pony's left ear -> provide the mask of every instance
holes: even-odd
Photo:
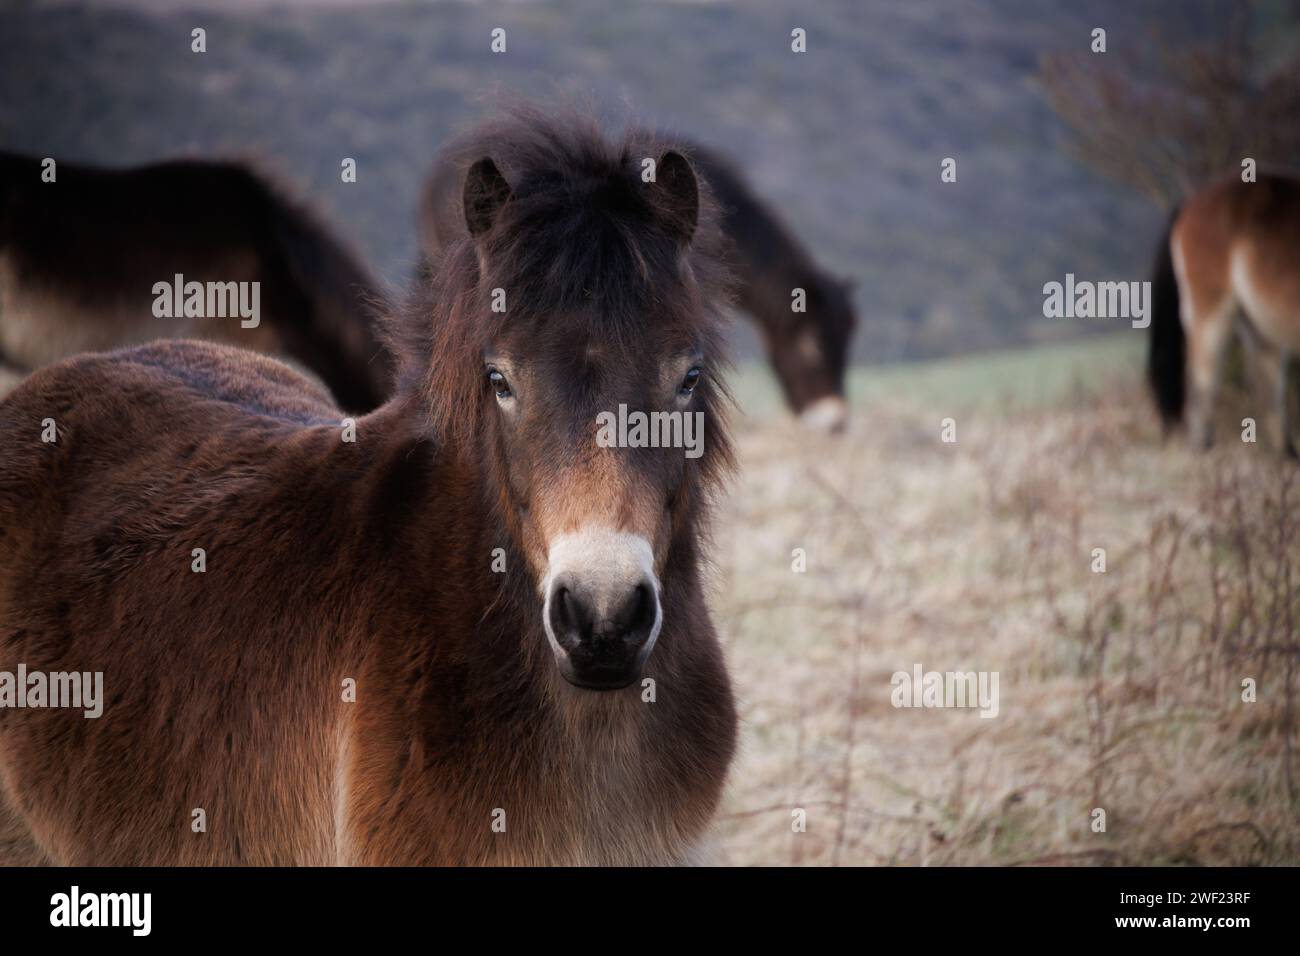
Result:
[[[655,180],[658,191],[659,206],[665,216],[665,224],[684,246],[692,239],[698,224],[699,208],[699,191],[696,176],[688,160],[679,152],[668,150],[660,159],[656,166]]]
[[[501,209],[511,196],[510,186],[491,158],[486,157],[477,161],[468,169],[463,191],[463,205],[466,222],[470,235],[477,238],[489,231]]]

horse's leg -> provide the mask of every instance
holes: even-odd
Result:
[[[1265,410],[1265,429],[1272,447],[1288,458],[1297,458],[1297,452],[1292,439],[1289,417],[1288,384],[1289,355],[1284,350],[1276,348],[1259,349],[1256,358],[1256,374],[1259,380],[1262,401],[1261,408]]]
[[[1259,420],[1260,430],[1274,449],[1290,457],[1295,457],[1295,450],[1291,441],[1288,417],[1287,385],[1288,353],[1266,339],[1256,330],[1247,314],[1242,323],[1249,391]]]
[[[1183,322],[1187,331],[1187,357],[1190,389],[1189,404],[1189,432],[1193,446],[1202,449],[1208,448],[1213,440],[1214,408],[1222,373],[1226,348],[1230,340],[1236,306],[1234,300],[1228,295],[1212,308],[1191,310]]]
[[[1275,417],[1279,434],[1279,443],[1277,447],[1281,449],[1284,455],[1293,460],[1299,458],[1293,438],[1290,416],[1290,405],[1288,389],[1292,356],[1288,351],[1280,350],[1279,354],[1274,401]]]

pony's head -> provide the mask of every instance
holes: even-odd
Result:
[[[852,293],[852,283],[819,271],[805,290],[806,321],[792,328],[787,341],[769,344],[770,357],[788,403],[804,423],[818,430],[838,432],[844,427],[847,417],[844,381],[850,343],[856,324]]]
[[[477,459],[493,490],[500,523],[527,566],[548,644],[563,677],[580,687],[610,689],[634,682],[654,647],[665,617],[666,576],[689,565],[708,486],[731,460],[722,411],[718,245],[710,201],[687,159],[671,146],[636,131],[610,143],[588,119],[555,120],[519,110],[448,148],[475,157],[465,169],[462,202],[468,237],[449,244],[434,272],[435,317],[427,395],[439,438]]]

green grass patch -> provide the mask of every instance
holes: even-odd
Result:
[[[1135,379],[1141,375],[1148,335],[1142,329],[1073,342],[990,352],[938,360],[880,366],[853,366],[849,373],[849,393],[852,404],[858,407],[884,401],[902,401],[922,408],[941,407],[955,410],[981,406],[1029,409],[1060,402],[1077,389],[1093,393],[1120,378]],[[765,417],[779,412],[783,402],[774,376],[764,361],[756,359],[739,362],[729,382],[741,408],[751,417]]]

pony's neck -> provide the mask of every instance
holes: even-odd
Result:
[[[510,642],[526,644],[533,626],[540,628],[540,612],[535,603],[537,582],[501,514],[498,493],[480,449],[467,442],[443,440],[434,434],[426,401],[420,389],[404,387],[387,403],[358,422],[358,442],[374,443],[362,496],[376,524],[368,533],[397,541],[400,559],[413,562],[412,578],[404,578],[397,586],[408,590],[388,596],[390,601],[410,601],[419,595],[449,607],[460,626],[444,628],[439,640],[478,642],[493,626],[502,632],[499,638],[489,637],[499,655],[511,654]],[[469,664],[489,656],[476,651]]]

